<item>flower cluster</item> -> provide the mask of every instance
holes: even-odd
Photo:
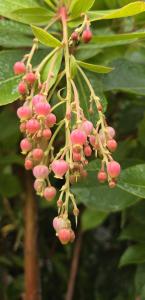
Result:
[[[76,221],[79,213],[74,196],[70,187],[81,178],[87,177],[87,166],[90,160],[95,157],[101,159],[101,168],[97,176],[100,183],[108,182],[110,188],[114,188],[118,177],[120,173],[120,167],[119,163],[113,160],[111,153],[115,151],[117,147],[117,143],[115,139],[115,130],[107,124],[100,98],[97,97],[92,86],[83,70],[78,65],[78,69],[84,79],[85,84],[87,85],[90,92],[90,100],[89,98],[90,107],[89,111],[93,114],[94,108],[96,106],[98,113],[95,124],[87,119],[80,103],[79,93],[74,79],[71,78],[70,59],[69,49],[74,42],[81,40],[87,44],[92,38],[92,34],[88,18],[85,18],[84,23],[72,33],[69,38],[67,28],[67,15],[64,8],[60,12],[60,18],[62,22],[63,32],[65,69],[66,81],[66,97],[53,106],[50,104],[51,98],[60,80],[56,78],[54,86],[49,88],[49,83],[53,75],[53,70],[55,62],[57,58],[57,49],[52,56],[50,68],[46,81],[41,82],[41,68],[44,64],[45,60],[35,69],[32,69],[31,60],[37,47],[37,43],[36,39],[29,55],[26,55],[22,61],[14,63],[14,74],[22,77],[18,87],[20,97],[23,102],[22,106],[18,108],[17,113],[20,120],[20,131],[25,135],[20,144],[23,155],[26,155],[25,162],[25,166],[26,170],[32,170],[35,179],[34,184],[34,188],[37,194],[43,197],[48,201],[52,201],[57,196],[58,216],[53,219],[53,226],[56,232],[58,238],[63,245],[75,240],[75,234],[71,227],[71,223],[68,216],[69,202],[72,201],[73,211]],[[62,186],[58,197],[56,189],[51,183],[52,175],[59,179],[65,179],[65,183]],[[54,112],[56,107],[63,104],[65,107],[65,114],[59,124]],[[65,140],[63,145],[55,147],[55,141],[60,131],[61,133],[64,126]],[[57,78],[62,78],[59,73]]]

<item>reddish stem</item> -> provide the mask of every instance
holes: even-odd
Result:
[[[27,191],[25,207],[25,232],[24,253],[24,257],[25,279],[25,300],[41,300],[40,284],[39,263],[38,255],[37,242],[37,209],[36,200],[34,197],[32,187],[32,182],[31,178],[32,177],[27,174],[26,179],[26,185]]]

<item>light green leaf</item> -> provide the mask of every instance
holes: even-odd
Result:
[[[51,18],[53,16],[51,11],[48,10],[42,7],[34,7],[32,8],[25,8],[16,10],[12,12],[12,17],[13,15],[14,19],[20,22],[28,24],[46,24]]]
[[[44,0],[51,9],[55,10],[56,8],[52,2],[50,1],[52,0]]]
[[[137,2],[129,3],[129,4],[118,9],[99,11],[89,11],[88,14],[89,18],[91,21],[91,22],[99,20],[112,19],[119,18],[123,18],[133,16],[141,13],[145,11],[145,2],[141,1],[135,1]],[[83,19],[79,18],[75,20],[70,20],[69,25],[71,26],[69,27],[74,27],[80,24],[81,24],[82,20]]]
[[[71,78],[74,78],[76,75],[78,70],[77,69],[77,65],[75,57],[72,55],[71,54],[70,62],[71,76]]]
[[[78,65],[82,66],[81,67],[86,69],[92,72],[99,73],[108,73],[112,71],[113,69],[114,68],[107,67],[100,65],[96,65],[88,63],[87,63],[80,61],[77,60]]]
[[[137,264],[145,262],[145,244],[140,244],[142,245],[137,245],[129,247],[122,256],[119,264],[120,267],[131,264]]]
[[[35,26],[32,26],[32,30],[34,34],[38,39],[40,43],[44,44],[46,46],[51,47],[53,48],[62,46],[62,43],[60,41],[50,34],[43,29]]]
[[[122,171],[120,178],[118,182],[118,187],[128,192],[141,198],[145,198],[145,164],[140,164],[126,169]]]
[[[117,42],[121,44],[121,42],[127,41],[128,42],[137,40],[135,39],[145,38],[145,32],[134,32],[132,33],[118,34],[102,35],[94,36],[92,40],[90,45],[93,44],[97,45],[106,44],[106,46],[110,46],[110,43],[112,43],[111,45],[115,42]],[[116,46],[116,43],[115,44]]]
[[[94,4],[95,0],[86,0],[88,1],[80,0],[72,0],[71,3],[70,9],[71,17],[76,17],[81,15],[81,13],[87,12],[92,6]]]
[[[20,77],[12,77],[0,83],[0,106],[5,105],[11,103],[15,101],[19,98],[19,94],[17,90],[18,84],[20,80]]]
[[[57,52],[57,56],[55,64],[53,70],[53,78],[52,76],[49,82],[49,90],[55,82],[57,78],[57,76],[59,72],[61,65],[63,53],[63,50],[61,49]],[[42,71],[42,80],[45,81],[46,81],[49,71],[50,68],[53,60],[54,56],[53,56],[49,58],[45,66]]]
[[[90,208],[93,209],[93,208],[99,211],[106,212],[110,212],[123,210],[128,207],[132,205],[133,205],[139,201],[139,197],[132,195],[129,193],[124,191],[119,188],[111,189],[109,189],[109,187],[105,185],[98,184],[97,179],[97,172],[89,172],[89,176],[85,179],[85,183],[84,185],[84,181],[74,185],[72,189],[77,198],[79,202],[83,203]]]
[[[100,212],[96,210],[94,210],[87,208],[84,212],[81,219],[82,230],[84,230],[84,231],[92,229],[97,227],[104,221],[107,216],[107,213],[103,212]]]

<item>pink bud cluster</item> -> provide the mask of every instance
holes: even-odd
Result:
[[[75,238],[75,234],[74,232],[71,228],[71,222],[67,219],[66,219],[61,216],[57,217],[55,217],[53,221],[53,226],[56,232],[56,235],[61,243],[64,245],[69,244],[67,243],[71,243],[73,242]]]
[[[93,36],[92,32],[89,26],[86,26],[86,27],[80,36],[80,32],[78,31],[74,31],[71,36],[72,41],[75,42],[79,42],[77,41],[82,40],[83,43],[88,43],[92,40]]]

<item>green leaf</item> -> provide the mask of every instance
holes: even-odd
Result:
[[[0,23],[0,46],[11,48],[10,47],[16,48],[19,47],[31,47],[32,43],[32,34],[31,30],[28,25],[22,24],[21,25],[18,23],[13,21],[7,20],[1,20]]]
[[[20,0],[22,1],[17,0],[13,1],[14,0],[0,0],[0,15],[6,17],[6,18],[15,19],[17,20],[18,19],[14,17],[12,13],[14,10],[26,8],[39,7],[39,4],[37,0]]]
[[[137,245],[129,247],[122,256],[120,260],[119,266],[121,267],[124,266],[131,264],[137,264],[145,262],[145,244],[140,244],[142,245]]]
[[[143,265],[139,265],[137,268],[136,274],[135,277],[135,281],[136,293],[137,295],[141,295],[141,300],[145,300],[145,264],[141,264]]]
[[[17,177],[13,175],[9,174],[2,174],[1,172],[0,177],[0,194],[4,197],[13,197],[17,195],[21,192],[21,188],[20,183]]]
[[[121,235],[119,237],[120,240],[129,240],[133,241],[144,242],[145,244],[145,225],[143,224],[142,224],[135,222],[131,221],[130,224],[129,224],[121,231]]]
[[[89,172],[89,174],[84,183],[84,181],[74,185],[72,189],[75,194],[75,195],[79,202],[83,203],[90,208],[93,209],[93,208],[103,212],[113,212],[123,210],[128,207],[132,205],[133,205],[139,201],[139,197],[130,194],[130,193],[124,191],[119,188],[111,189],[110,190],[108,186],[98,184],[97,182],[97,178],[96,173],[98,172]]]
[[[20,22],[28,24],[46,24],[51,18],[53,16],[51,11],[48,10],[42,7],[34,7],[32,8],[25,8],[16,10],[12,12],[12,17],[13,15],[14,19]]]
[[[71,17],[76,17],[80,15],[82,14],[80,13],[84,13],[86,12],[91,8],[95,1],[96,0],[86,0],[88,1],[80,0],[72,0],[71,3],[70,9]]]
[[[53,70],[53,77],[50,79],[49,84],[49,90],[55,82],[57,78],[57,76],[59,72],[61,65],[63,54],[63,50],[61,49],[57,52],[57,56],[55,64]],[[45,66],[42,71],[42,80],[45,81],[46,81],[49,71],[50,67],[51,67],[52,61],[54,57],[55,56],[53,56],[49,58]]]
[[[81,220],[82,230],[87,231],[85,230],[90,230],[99,226],[104,221],[107,216],[107,213],[103,212],[100,212],[96,210],[89,209],[87,208],[83,214]]]
[[[41,28],[34,26],[32,26],[32,30],[34,34],[38,39],[40,43],[44,44],[46,46],[51,47],[53,48],[62,46],[62,43],[57,39],[53,36]]]
[[[110,10],[107,11],[103,13],[103,12],[89,12],[88,14],[91,20],[92,21],[108,19],[123,18],[124,18],[136,15],[141,13],[145,11],[145,3],[141,1],[135,1],[137,2],[129,3],[129,4],[118,9]],[[102,15],[103,16],[98,16],[99,13],[101,13]],[[96,18],[95,16],[96,14]]]
[[[141,198],[145,198],[145,164],[140,164],[126,169],[122,171],[120,178],[118,182],[118,187],[128,192]]]
[[[77,65],[75,57],[72,55],[71,55],[70,59],[70,63],[71,75],[72,80],[76,75],[78,70],[77,69]]]
[[[141,1],[135,1],[137,2],[129,3],[129,4],[118,9],[102,11],[90,11],[86,14],[88,15],[91,22],[99,20],[112,19],[120,18],[124,18],[136,15],[141,13],[145,11],[145,3]],[[82,20],[83,19],[79,18],[75,20],[70,20],[69,25],[70,27],[74,27],[80,24],[81,24]]]
[[[114,42],[117,42],[119,46],[122,43],[120,42],[128,41],[126,42],[135,41],[138,39],[145,38],[145,32],[132,32],[134,33],[130,33],[118,34],[102,35],[94,36],[92,40],[90,45],[88,46],[91,46],[91,44],[99,45],[103,44],[104,46],[106,43],[106,47],[111,45],[113,45]],[[116,46],[116,43],[115,44]]]
[[[145,83],[144,85],[145,79],[145,69],[143,64],[129,61],[129,60],[121,58],[122,59],[117,59],[114,61],[112,61],[111,65],[114,69],[111,73],[104,76],[102,76],[102,80],[103,88],[106,91],[120,90],[139,95],[145,95]]]
[[[1,82],[0,85],[0,106],[5,105],[11,103],[15,101],[19,98],[19,94],[17,90],[18,84],[20,80],[20,77],[12,77],[6,80]]]
[[[82,66],[81,67],[86,69],[92,72],[99,73],[108,73],[112,71],[114,69],[112,68],[99,65],[95,65],[93,64],[87,63],[80,61],[77,60],[78,65]]]
[[[56,9],[56,8],[52,2],[50,1],[52,0],[44,0],[51,9]]]

